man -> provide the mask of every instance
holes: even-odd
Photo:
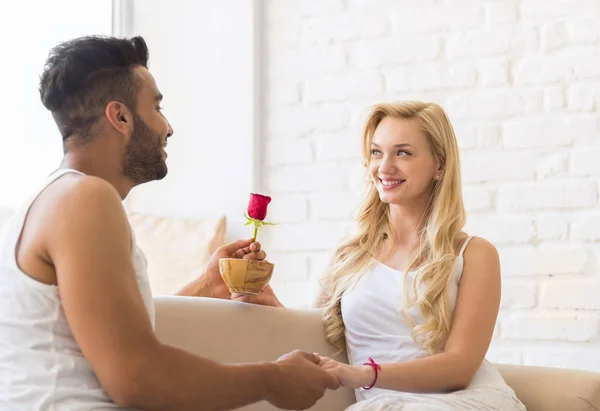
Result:
[[[143,256],[136,244],[121,202],[134,186],[166,177],[167,172],[165,147],[174,130],[160,111],[161,95],[152,76],[147,69],[148,51],[143,38],[122,39],[99,37],[86,37],[63,43],[52,50],[41,78],[40,91],[42,102],[51,112],[63,137],[64,157],[61,165],[7,225],[0,251],[0,382],[0,408],[24,410],[44,409],[77,410],[132,408],[148,410],[225,410],[264,400],[284,409],[304,409],[313,405],[323,394],[326,388],[336,389],[339,382],[318,367],[316,355],[299,352],[290,353],[273,362],[238,365],[221,364],[160,343],[153,333],[154,313]],[[181,290],[180,295],[230,298],[218,272],[218,259],[224,257],[264,259],[266,255],[255,241],[240,240],[219,248],[201,277]]]

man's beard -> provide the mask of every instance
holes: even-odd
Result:
[[[139,115],[135,114],[133,119],[134,125],[134,130],[125,151],[122,162],[123,166],[123,174],[131,180],[136,185],[155,180],[163,179],[167,174],[168,170],[162,154],[163,146],[163,136],[153,131],[143,120]]]

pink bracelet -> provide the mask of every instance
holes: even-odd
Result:
[[[372,367],[374,369],[375,373],[375,377],[371,385],[367,387],[363,386],[362,388],[366,390],[369,390],[374,387],[377,381],[378,377],[378,371],[381,370],[381,366],[374,361],[370,356],[369,358],[369,362],[362,364],[364,365],[368,365]]]

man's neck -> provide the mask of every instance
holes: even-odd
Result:
[[[122,175],[121,166],[113,161],[114,156],[106,156],[92,155],[84,150],[79,149],[76,151],[68,151],[64,156],[61,162],[60,168],[68,168],[76,170],[88,175],[104,179],[112,185],[118,192],[123,201],[134,186],[131,181]]]

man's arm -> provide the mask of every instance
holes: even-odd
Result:
[[[210,282],[208,282],[206,278],[206,274],[203,274],[202,276],[186,285],[175,293],[176,296],[200,297],[217,298],[211,286]]]
[[[67,319],[78,344],[94,370],[102,386],[115,402],[122,406],[152,410],[196,410],[200,406],[207,410],[219,410],[232,409],[264,399],[294,408],[309,406],[313,404],[293,402],[299,396],[294,392],[299,390],[316,402],[317,385],[336,387],[315,364],[313,358],[283,360],[296,364],[267,363],[243,365],[224,365],[160,343],[155,336],[137,284],[131,258],[131,238],[126,216],[117,192],[105,181],[91,177],[83,177],[67,188],[67,195],[62,196],[52,211],[53,226],[48,234],[46,248],[56,270],[60,294]],[[278,382],[281,378],[288,383],[289,392],[282,394]],[[289,377],[295,372],[294,368],[300,372],[299,381]],[[319,380],[310,387],[309,379]],[[302,386],[293,386],[297,381]]]

